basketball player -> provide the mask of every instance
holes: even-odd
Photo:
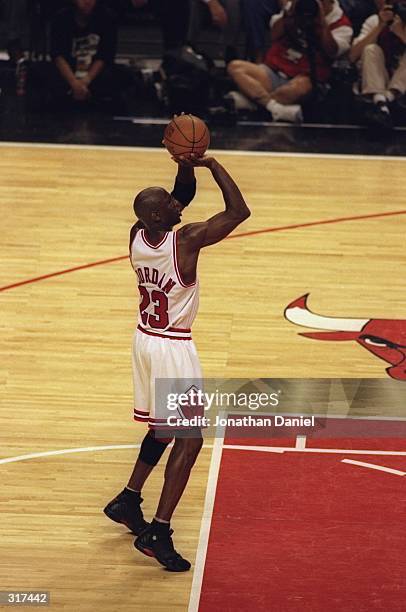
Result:
[[[154,557],[171,572],[189,571],[191,564],[175,551],[171,536],[170,520],[184,490],[203,442],[200,429],[185,437],[176,437],[166,465],[164,484],[155,516],[150,525],[145,521],[141,508],[141,490],[152,469],[160,459],[171,439],[156,436],[160,421],[155,416],[155,378],[185,379],[201,379],[202,375],[196,349],[191,337],[191,327],[197,311],[199,287],[196,270],[200,249],[222,240],[251,214],[236,184],[221,164],[213,157],[174,158],[178,163],[178,174],[172,194],[160,187],[151,187],[139,192],[134,201],[134,211],[139,220],[132,228],[130,234],[130,259],[138,278],[140,297],[139,324],[134,336],[133,353],[133,366],[135,401],[134,418],[149,424],[150,429],[142,442],[139,455],[127,487],[103,509],[111,520],[127,525],[137,537],[135,547],[144,554]],[[193,199],[195,191],[194,167],[204,167],[210,170],[223,195],[225,210],[202,222],[188,224],[176,231],[172,230],[181,220],[182,210]]]

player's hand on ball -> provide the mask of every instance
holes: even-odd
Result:
[[[179,164],[188,167],[206,167],[210,168],[216,160],[212,157],[206,156],[199,156],[193,153],[185,155],[172,156],[172,159]]]
[[[216,162],[215,158],[206,155],[200,156],[197,155],[192,153],[190,157],[192,162],[193,166],[200,167],[204,167],[211,168],[214,162],[215,163]]]
[[[170,157],[174,162],[181,166],[188,167],[192,167],[189,156],[181,155],[174,155]]]

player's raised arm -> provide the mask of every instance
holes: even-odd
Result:
[[[195,247],[201,248],[219,242],[232,232],[236,227],[250,216],[250,211],[237,185],[231,176],[219,162],[212,157],[194,157],[192,156],[189,161],[184,160],[185,164],[189,163],[192,167],[207,167],[211,172],[215,181],[221,189],[225,205],[225,210],[215,215],[204,222],[191,224],[181,229],[189,234]]]
[[[180,160],[173,158],[178,164],[178,169],[174,185],[172,192],[172,196],[185,208],[194,198],[196,191],[196,181],[194,171],[194,167],[191,165],[186,165]]]

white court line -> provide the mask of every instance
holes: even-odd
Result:
[[[388,451],[366,450],[344,449],[310,448],[281,447],[261,446],[239,445],[231,445],[223,444],[223,449],[238,450],[243,450],[257,452],[284,453],[285,452],[297,452],[329,454],[348,454],[371,455],[406,456],[406,451]],[[44,457],[63,455],[84,452],[94,452],[107,450],[135,449],[140,447],[140,444],[130,444],[128,445],[111,445],[76,448],[64,449],[27,454],[0,459],[0,465]],[[202,448],[213,448],[216,444],[204,444]]]
[[[238,450],[257,451],[261,451],[277,453],[283,453],[285,449],[276,447],[257,446],[243,445],[232,445],[224,444],[223,447],[225,449]]]
[[[296,439],[295,448],[299,450],[304,450],[306,447],[306,436],[304,435],[297,435]]]
[[[36,458],[83,452],[88,452],[104,450],[125,449],[130,449],[139,448],[141,444],[137,444],[133,445],[113,445],[77,448],[65,449],[34,453],[12,457],[0,459],[0,464],[4,464],[26,460]]]
[[[356,465],[376,470],[386,472],[397,475],[404,476],[406,475],[406,472],[387,467],[374,464],[347,459],[343,459],[342,462],[345,463]]]
[[[396,161],[400,161],[405,162],[406,158],[401,156],[371,155],[362,155],[318,153],[300,153],[284,152],[262,151],[230,150],[223,149],[209,149],[210,153],[216,155],[221,155],[240,156],[244,155],[264,157],[287,158],[318,158],[359,160]],[[118,151],[124,150],[137,153],[140,152],[163,153],[167,156],[166,150],[162,147],[121,146],[68,144],[0,141],[0,147],[29,148],[39,148],[72,149],[95,150]]]
[[[377,455],[400,456],[406,456],[406,451],[386,451],[366,450],[344,449],[315,448],[308,448],[300,449],[292,447],[273,447],[274,450],[281,450],[285,452],[318,453],[323,454],[348,454],[371,455]]]
[[[224,439],[225,426],[217,428],[216,433],[217,437],[214,442],[207,484],[206,494],[196,555],[191,589],[188,610],[188,612],[198,612],[202,584],[208,545],[211,524],[221,461]]]

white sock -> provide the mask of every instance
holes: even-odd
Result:
[[[385,93],[386,100],[389,102],[393,102],[395,99],[395,95],[392,90],[387,90]]]
[[[157,522],[165,524],[170,524],[170,521],[165,520],[158,518],[155,516],[154,515],[154,520]]]
[[[386,103],[387,101],[385,94],[378,93],[380,94],[374,94],[373,98],[373,102],[376,104],[377,104],[381,102]]]
[[[272,113],[272,116],[275,121],[285,121],[293,123],[299,123],[303,121],[303,117],[302,110],[300,105],[283,105],[279,103],[275,100],[271,99],[266,106],[267,110]]]
[[[373,98],[374,103],[379,106],[379,110],[382,112],[387,113],[389,116],[390,112],[388,105],[387,106],[388,101],[386,98],[383,94],[375,94]]]

